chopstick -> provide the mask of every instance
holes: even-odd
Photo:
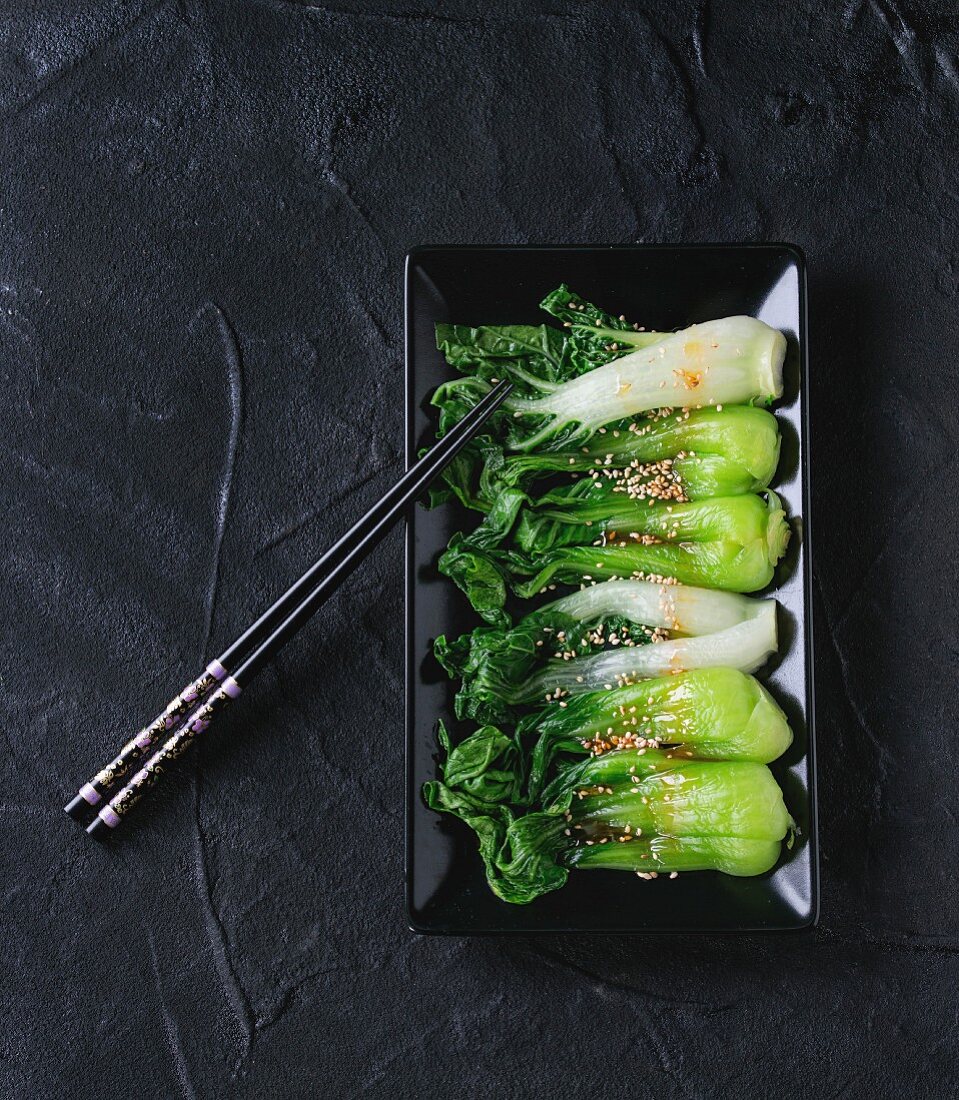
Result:
[[[168,704],[167,708],[123,747],[118,755],[85,784],[64,810],[81,823],[86,813],[101,803],[111,789],[195,703],[203,704],[184,721],[114,797],[100,809],[87,830],[93,837],[103,837],[119,826],[124,817],[168,765],[206,730],[217,713],[244,690],[260,671],[297,632],[374,547],[411,502],[415,500],[475,434],[511,391],[512,384],[501,381],[418,462],[254,623]]]

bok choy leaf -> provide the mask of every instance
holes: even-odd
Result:
[[[516,803],[522,800],[523,766],[522,753],[517,743],[493,726],[481,727],[458,745],[452,746],[445,724],[441,721],[438,728],[438,740],[444,757],[441,767],[443,782],[449,787],[486,803]]]

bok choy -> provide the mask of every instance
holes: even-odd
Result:
[[[753,677],[728,667],[715,667],[655,678],[619,688],[571,697],[563,709],[552,704],[520,721],[517,729],[519,743],[530,741],[528,791],[532,798],[538,797],[554,762],[587,755],[597,756],[623,748],[668,745],[699,759],[724,759],[769,763],[783,754],[792,742],[792,734],[782,710],[763,686]]]
[[[740,593],[758,591],[768,585],[789,541],[789,527],[777,495],[768,491],[764,498],[751,494],[679,504],[632,500],[607,488],[607,483],[583,483],[560,496],[561,490],[542,498],[535,507],[485,522],[471,537],[454,536],[438,567],[462,589],[478,612],[490,622],[499,623],[509,581],[519,597],[530,598],[554,583],[584,584],[619,577],[670,579],[688,585],[708,586]],[[515,522],[517,550],[503,551],[489,545],[502,537],[502,528]]]
[[[765,765],[748,762],[682,761],[666,753],[626,750],[582,762],[562,775],[543,793],[543,810],[519,816],[502,804],[489,804],[437,782],[425,784],[424,796],[429,807],[459,816],[477,832],[490,886],[505,901],[523,904],[565,884],[569,867],[631,870],[643,876],[711,868],[732,875],[759,875],[774,866],[792,822],[777,784]]]
[[[504,404],[516,420],[508,442],[513,449],[527,451],[541,445],[551,449],[590,438],[599,428],[660,407],[698,407],[767,402],[782,396],[782,369],[786,346],[783,335],[755,318],[740,316],[705,322],[685,329],[560,384],[533,381],[533,375],[523,379],[543,392],[541,397],[512,397]]]
[[[514,717],[530,704],[541,704],[545,697],[560,699],[593,691],[607,691],[640,680],[688,669],[726,666],[752,672],[776,649],[776,601],[754,599],[726,592],[624,579],[588,587],[538,609],[510,628],[480,627],[450,643],[443,635],[435,641],[435,655],[450,675],[462,681],[455,702],[456,715],[498,723]]]
[[[679,504],[630,496],[615,482],[584,482],[547,494],[521,513],[514,541],[522,551],[533,554],[568,545],[601,545],[608,548],[628,548],[632,542],[647,546],[690,543],[733,542],[744,545],[758,539],[767,540],[770,521],[785,529],[783,538],[789,538],[779,500],[772,495],[765,501],[755,494],[716,498]]]
[[[779,428],[774,416],[765,409],[748,406],[728,406],[685,411],[632,422],[624,428],[602,429],[585,446],[568,450],[509,454],[491,442],[484,448],[477,500],[486,511],[504,489],[528,490],[534,481],[545,476],[588,474],[595,480],[620,482],[634,496],[660,498],[667,495],[657,491],[665,481],[676,498],[693,500],[756,491],[767,488],[778,464],[780,445]]]
[[[511,687],[505,698],[514,705],[528,704],[548,696],[556,698],[627,685],[640,680],[688,669],[728,666],[749,672],[759,668],[777,649],[775,601],[760,601],[754,616],[726,629],[708,635],[666,639],[658,644],[612,649],[567,662],[554,662]]]
[[[782,369],[787,343],[780,332],[749,316],[735,316],[704,322],[670,334],[658,333],[656,342],[619,354],[619,348],[600,366],[556,329],[526,326],[468,328],[461,326],[437,325],[437,344],[451,364],[485,383],[471,391],[474,403],[496,378],[509,377],[521,392],[507,401],[498,423],[512,415],[507,442],[513,450],[558,450],[572,443],[583,445],[604,425],[625,422],[653,409],[718,407],[722,405],[768,403],[782,395]]]

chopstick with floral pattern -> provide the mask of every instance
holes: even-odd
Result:
[[[206,731],[217,713],[240,693],[367,555],[411,502],[418,498],[507,397],[512,387],[509,382],[500,382],[395,484],[351,529],[286,591],[262,616],[168,704],[165,710],[128,742],[110,763],[83,785],[64,810],[76,820],[83,821],[92,809],[97,812],[87,832],[102,837],[118,827],[127,813],[166,768]],[[108,795],[126,774],[144,759],[144,763],[113,798]],[[157,748],[162,737],[169,734],[165,742]],[[184,721],[179,720],[196,706]]]

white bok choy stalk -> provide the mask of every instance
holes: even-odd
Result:
[[[777,647],[775,600],[761,600],[723,591],[647,581],[621,579],[593,585],[541,607],[512,626],[482,626],[454,640],[438,637],[433,651],[450,676],[462,680],[455,702],[457,716],[495,723],[510,720],[547,696],[553,699],[621,686],[635,681],[690,669],[725,666],[747,672],[758,668]]]
[[[517,420],[529,416],[548,419],[527,436],[514,431],[511,440],[513,449],[527,451],[554,438],[563,443],[591,436],[599,427],[661,407],[701,407],[714,405],[769,402],[781,396],[783,388],[782,369],[787,344],[782,333],[750,316],[734,316],[696,324],[563,383],[540,387],[548,392],[537,398],[513,397],[504,404]],[[574,433],[562,432],[567,425],[579,425]]]
[[[754,606],[748,618],[713,633],[669,639],[654,644],[609,650],[590,656],[564,662],[551,663],[516,687],[509,697],[512,703],[531,703],[559,691],[564,696],[621,687],[643,679],[692,669],[730,667],[747,673],[757,670],[777,649],[776,600],[750,600]]]

